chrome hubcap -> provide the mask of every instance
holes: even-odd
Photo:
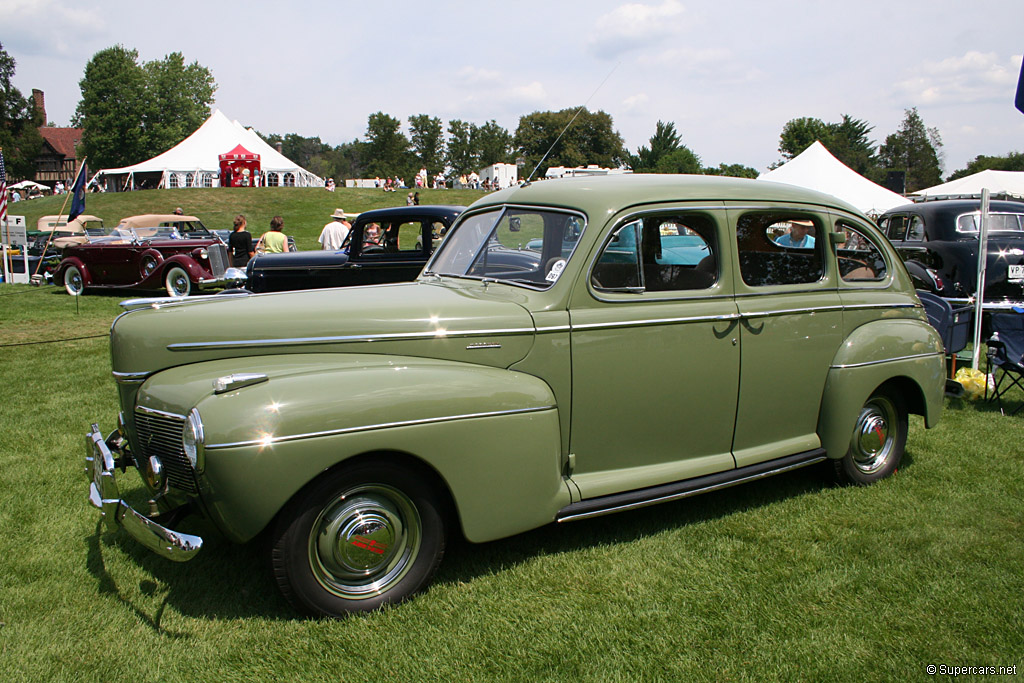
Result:
[[[80,273],[77,269],[74,269],[69,271],[65,281],[66,284],[72,291],[77,292],[81,291],[82,287],[82,277]]]
[[[187,291],[188,285],[188,280],[186,276],[179,274],[173,277],[171,282],[172,288],[177,295],[182,295]]]
[[[864,474],[872,474],[883,468],[894,449],[895,435],[894,430],[899,429],[895,406],[888,398],[879,396],[873,398],[863,407],[856,424],[851,445],[854,465]]]
[[[329,503],[314,522],[309,538],[309,558],[314,577],[329,592],[347,599],[363,599],[380,595],[406,576],[419,550],[421,539],[420,518],[413,502],[400,491],[389,486],[375,484],[359,486],[344,492]]]

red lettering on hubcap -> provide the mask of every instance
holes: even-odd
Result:
[[[351,544],[357,547],[365,549],[378,554],[382,554],[387,550],[387,545],[378,542],[378,541],[361,536],[357,536],[352,539]]]

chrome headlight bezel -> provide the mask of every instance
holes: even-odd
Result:
[[[203,426],[201,418],[197,408],[193,408],[188,415],[183,429],[182,438],[183,450],[194,470],[199,470],[199,463],[203,453],[205,442],[205,438]]]

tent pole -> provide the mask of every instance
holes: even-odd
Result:
[[[989,223],[990,192],[988,188],[982,188],[981,200],[979,234],[977,284],[975,298],[975,318],[972,362],[975,369],[979,369],[984,290],[987,270],[987,247]]]

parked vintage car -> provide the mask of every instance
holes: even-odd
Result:
[[[154,306],[151,300],[130,302],[111,330],[112,364],[122,406],[117,429],[105,438],[96,424],[87,435],[90,496],[111,529],[121,527],[156,553],[179,562],[196,556],[204,539],[174,528],[186,512],[205,516],[231,541],[246,542],[266,532],[275,580],[291,603],[314,614],[336,616],[400,601],[429,583],[451,533],[484,543],[553,522],[568,522],[678,499],[829,460],[845,481],[865,485],[893,474],[903,455],[911,412],[933,427],[941,412],[945,370],[942,348],[897,254],[869,219],[836,198],[791,186],[725,177],[622,175],[527,184],[486,195],[462,214],[417,280],[408,283],[295,292],[198,298]],[[135,467],[152,496],[149,516],[135,511],[118,494],[117,468]],[[813,248],[786,248],[773,240],[791,225],[809,222],[816,228]]]
[[[194,287],[221,286],[244,280],[244,271],[229,268],[226,246],[194,216],[150,214],[125,218],[110,233],[98,236],[90,235],[87,242],[65,247],[64,257],[54,273],[54,282],[63,284],[68,294],[79,295],[90,289],[165,289],[168,296],[181,297],[188,296]]]
[[[898,207],[884,213],[879,219],[879,224],[905,262],[908,270],[918,288],[952,299],[966,299],[976,294],[980,219],[980,200],[959,199],[955,200],[932,200]],[[990,206],[990,220],[984,301],[1024,303],[1024,203],[1012,201],[991,201]]]
[[[363,212],[355,219],[348,237],[340,250],[257,255],[247,265],[247,288],[254,292],[267,292],[410,281],[416,278],[436,246],[465,206],[433,206],[423,205],[386,208]],[[374,237],[368,229],[372,225],[378,234]]]

